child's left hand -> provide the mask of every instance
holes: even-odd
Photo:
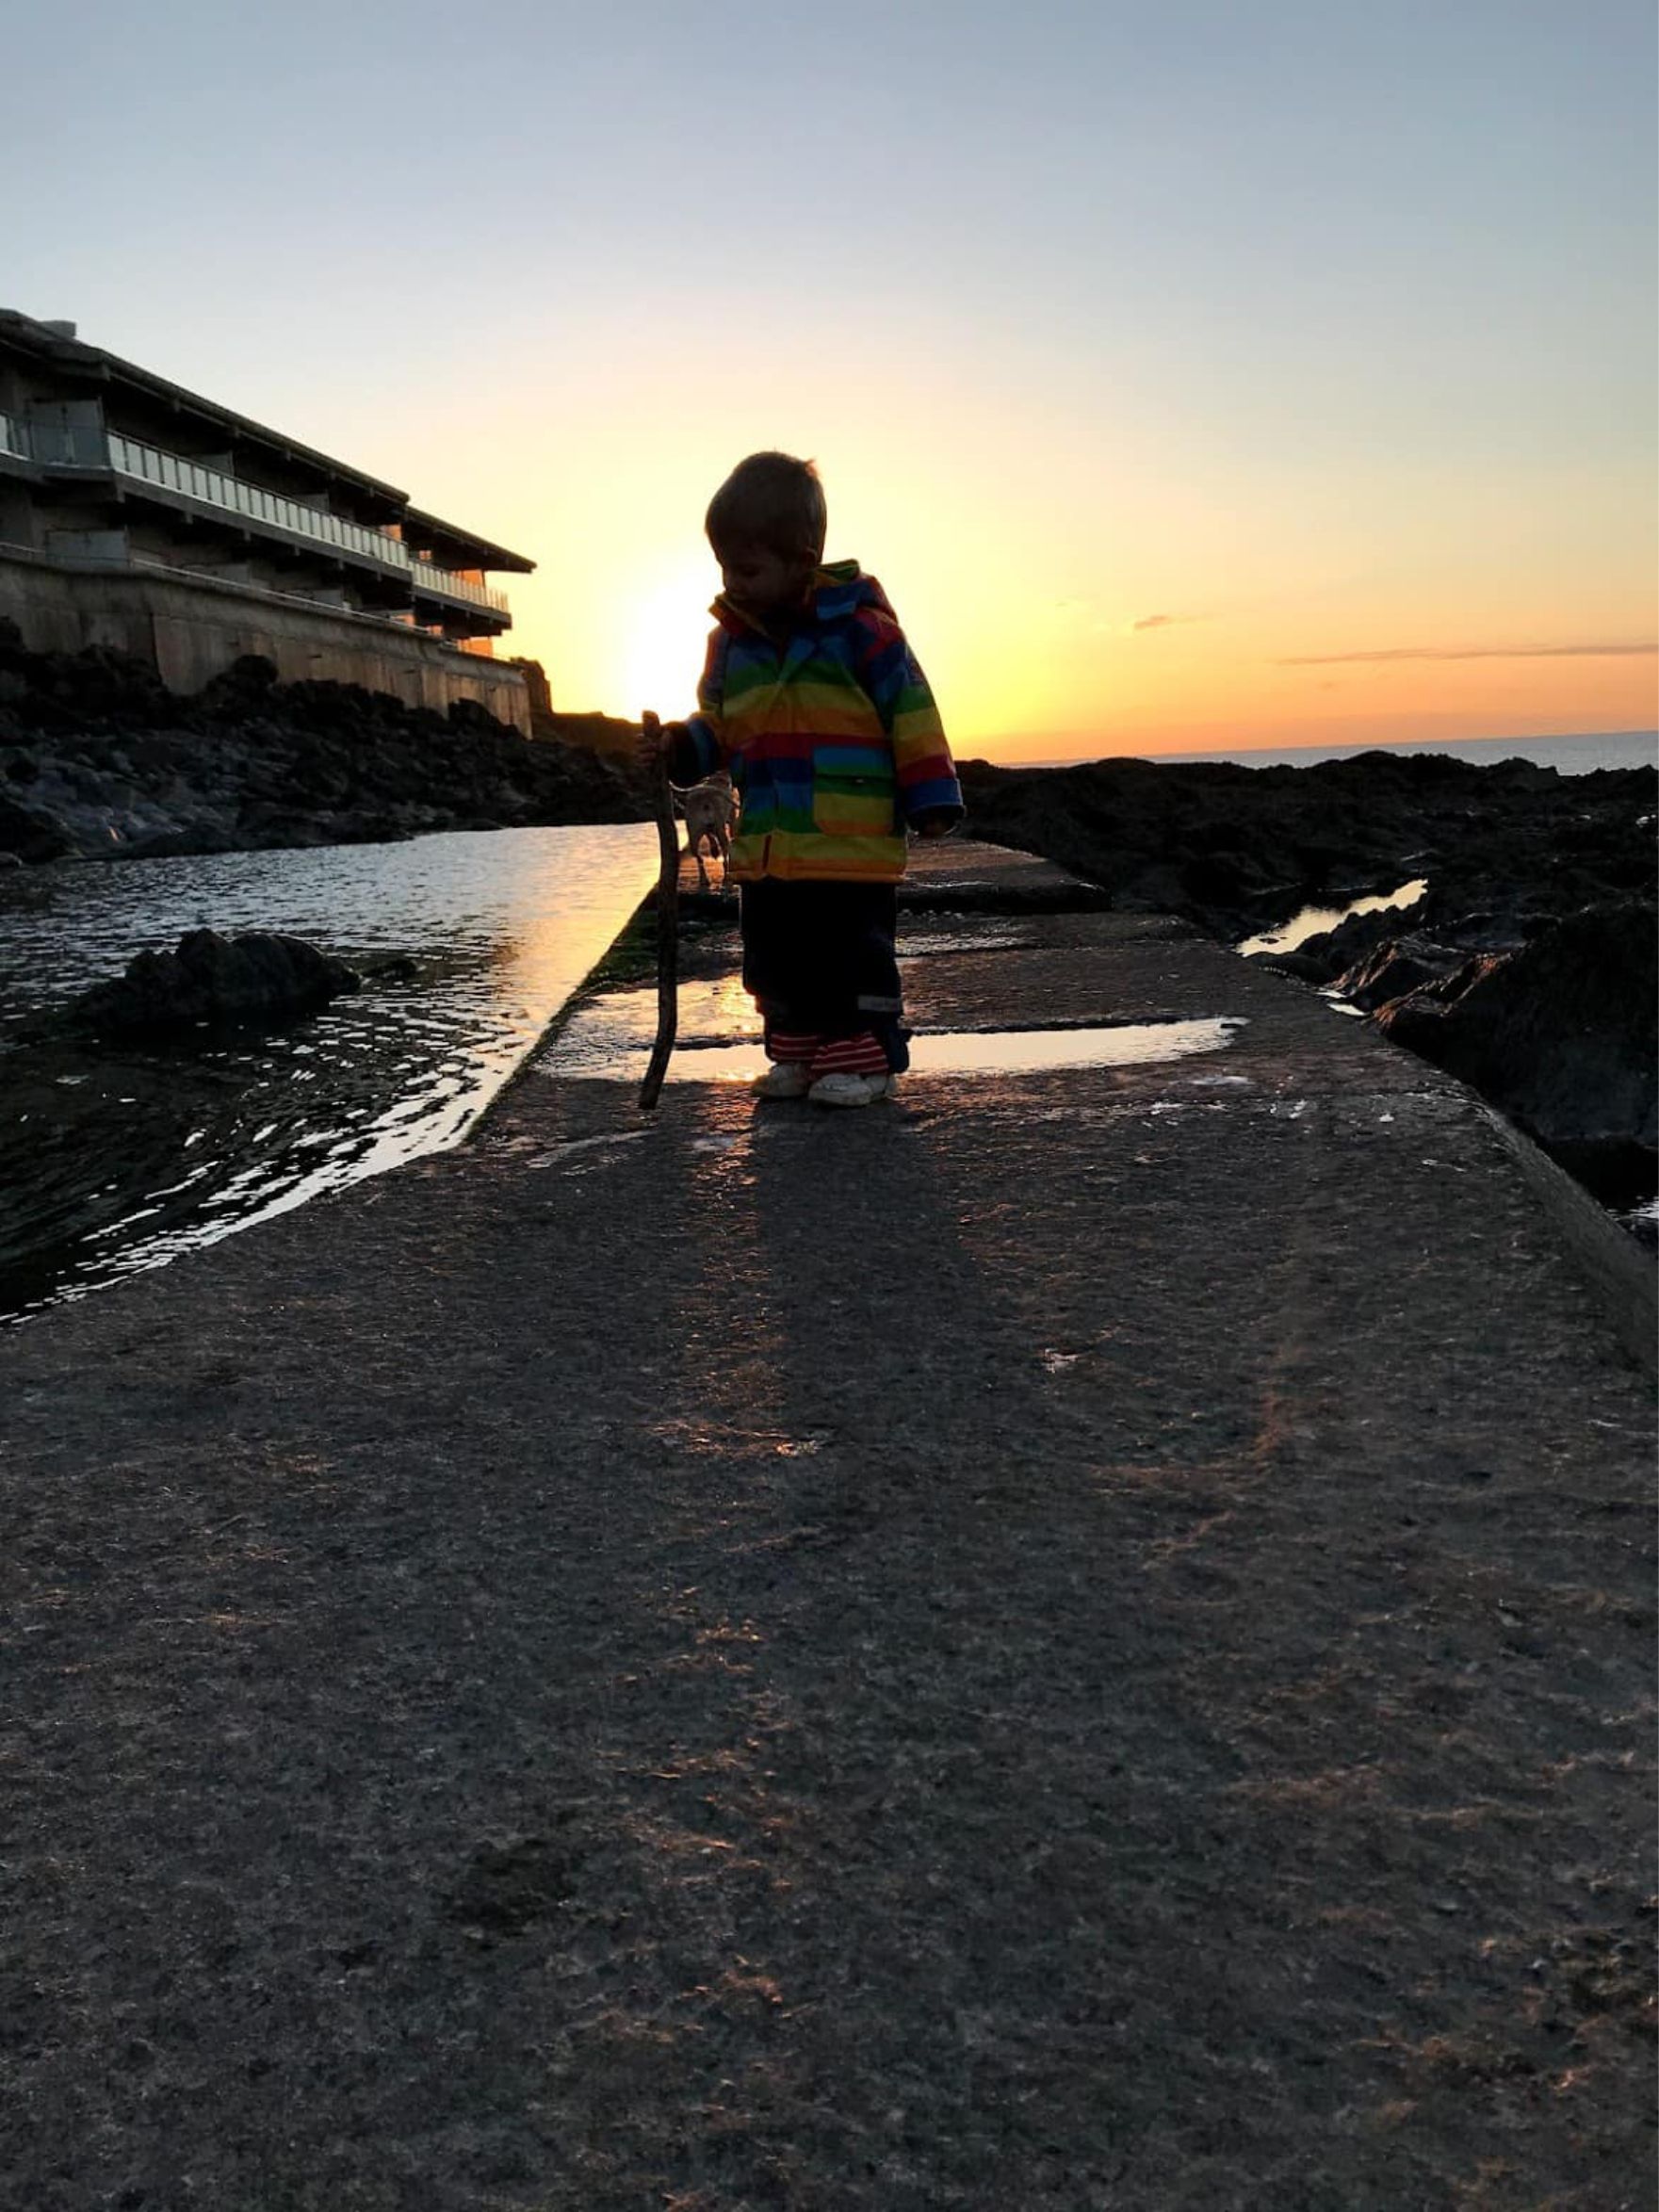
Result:
[[[659,723],[653,718],[635,731],[632,747],[633,765],[641,771],[654,773],[659,761],[670,754],[684,725]]]
[[[951,810],[935,810],[919,814],[912,821],[911,827],[919,836],[929,838],[938,838],[949,835],[957,825],[958,816]]]

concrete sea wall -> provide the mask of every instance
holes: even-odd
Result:
[[[906,1075],[897,1098],[854,1114],[761,1102],[715,1072],[744,1014],[731,930],[687,936],[679,1052],[655,1114],[635,1105],[652,994],[598,993],[503,1093],[471,1140],[0,1336],[0,1509],[7,1517],[8,1994],[0,2201],[34,2212],[107,2205],[600,2212],[776,2204],[845,2212],[1605,2207],[1633,2204],[1651,2157],[1651,1392],[1526,1170],[1463,1085],[1169,916],[1115,909],[1016,855],[961,844],[919,854],[901,961],[917,1034],[974,1045],[978,1071]],[[1084,1058],[1094,1039],[1227,1017],[1226,1041],[1186,1055]],[[1079,1046],[1076,1065],[996,1069],[994,1034],[1037,1024]],[[597,1076],[577,1023],[618,1048]]]
[[[347,610],[335,610],[237,583],[147,571],[56,562],[8,550],[0,554],[0,615],[17,623],[26,645],[36,652],[74,653],[89,647],[115,648],[150,663],[171,691],[193,693],[243,655],[260,655],[273,661],[283,681],[326,680],[355,684],[441,713],[462,700],[476,702],[499,720],[529,733],[530,703],[519,670]]]

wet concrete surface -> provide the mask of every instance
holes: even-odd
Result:
[[[1640,2206],[1651,2176],[1651,1409],[1608,1308],[1474,1099],[1299,990],[1148,917],[1022,917],[1037,944],[919,952],[906,979],[923,1026],[1244,1017],[1213,1055],[1020,1077],[910,1077],[897,1103],[840,1116],[683,1082],[642,1122],[625,1083],[563,1076],[546,1049],[471,1142],[21,1329],[0,1345],[7,1582],[0,2203],[36,2207],[715,2208]],[[957,848],[926,856],[930,931],[952,882],[991,868],[1005,919],[1010,861]],[[713,932],[686,949],[692,975],[730,964]]]

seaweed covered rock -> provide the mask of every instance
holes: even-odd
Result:
[[[278,933],[250,932],[228,937],[209,928],[184,935],[174,951],[138,952],[122,977],[91,987],[73,1000],[64,1016],[65,1027],[108,1037],[166,1036],[203,1025],[273,1025],[310,1013],[360,986],[359,971],[301,939]]]

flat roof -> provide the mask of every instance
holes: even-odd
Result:
[[[284,459],[300,461],[391,504],[400,511],[398,516],[476,552],[482,566],[531,573],[535,562],[462,528],[411,508],[408,492],[369,475],[137,365],[13,309],[0,308],[0,341],[103,382],[119,382],[161,399],[207,422],[234,430],[243,439],[268,447]]]
[[[478,564],[487,568],[528,574],[535,570],[535,561],[439,518],[410,507],[405,514],[406,535],[417,537],[423,532],[442,537],[461,549],[475,553],[480,557]]]

